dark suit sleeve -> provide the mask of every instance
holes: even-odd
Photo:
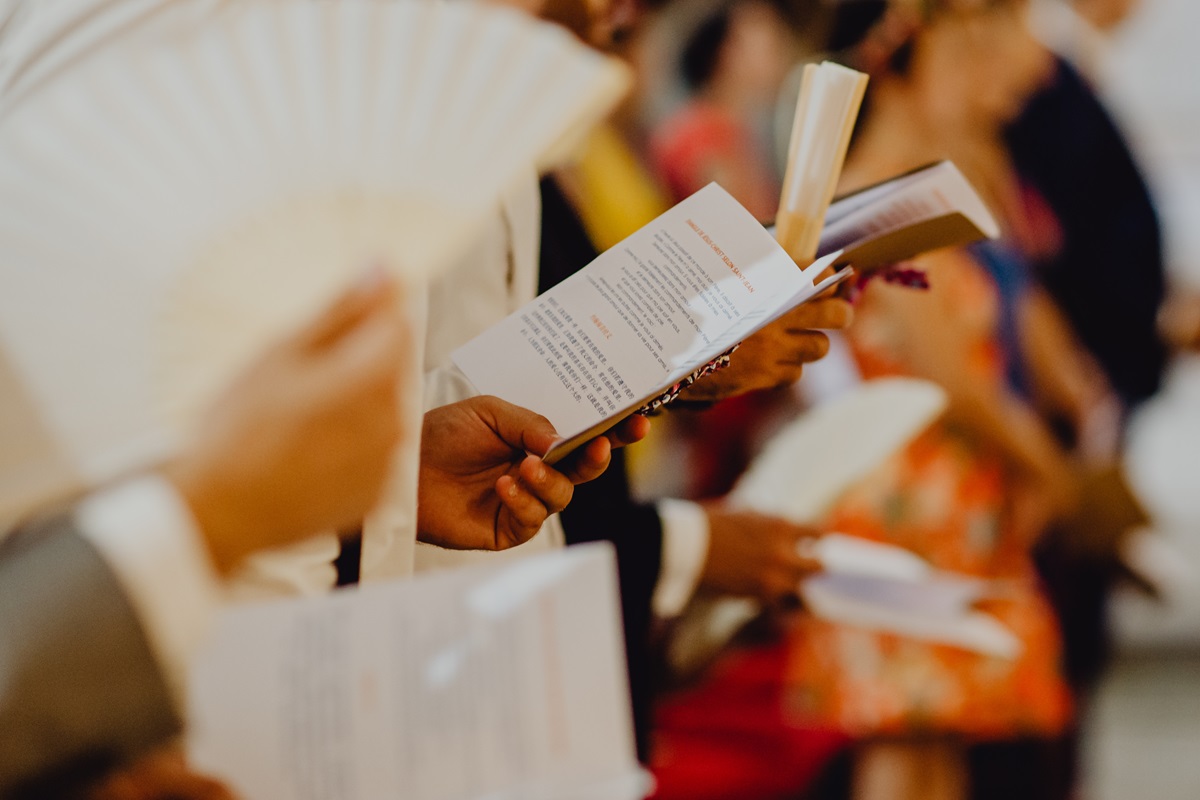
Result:
[[[75,531],[69,517],[60,517],[16,534],[0,548],[0,798],[71,797],[90,780],[178,733],[182,728],[165,681],[136,614],[116,578],[99,553]]]
[[[650,636],[653,594],[661,567],[663,532],[655,508],[637,504],[633,499],[627,476],[624,451],[617,451],[608,470],[598,480],[577,487],[571,504],[561,515],[568,544],[610,540],[616,548],[631,696],[639,756],[644,762],[647,758],[653,701],[653,675]],[[564,280],[592,261],[597,254],[575,211],[553,180],[548,178],[542,181],[542,225],[539,290],[543,292]]]
[[[597,480],[577,487],[571,504],[561,513],[567,544],[595,541],[611,541],[616,550],[632,704],[639,756],[643,761],[647,759],[653,702],[653,664],[650,643],[653,593],[659,576],[662,554],[662,528],[656,509],[633,502],[628,483],[623,451],[617,451],[608,471]]]

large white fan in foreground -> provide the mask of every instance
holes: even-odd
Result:
[[[624,68],[585,49],[564,32],[515,13],[472,3],[358,1],[345,3],[267,3],[224,12],[198,32],[150,51],[109,53],[25,102],[0,128],[0,403],[0,516],[19,513],[48,498],[162,459],[186,434],[196,412],[266,344],[307,318],[371,264],[383,264],[410,278],[422,279],[460,255],[508,185],[610,109],[628,83]]]

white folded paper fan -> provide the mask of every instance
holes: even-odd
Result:
[[[935,384],[918,379],[897,377],[872,380],[807,412],[775,435],[739,480],[730,495],[730,501],[740,507],[791,520],[799,524],[811,524],[819,520],[844,493],[926,429],[944,410],[948,401],[945,391]]]
[[[0,516],[25,510],[50,495],[105,480],[170,454],[201,408],[268,343],[305,320],[373,263],[421,280],[462,254],[510,184],[609,110],[629,82],[624,67],[589,51],[565,32],[514,12],[461,0],[455,3],[358,1],[338,3],[268,3],[223,12],[192,37],[150,50],[108,53],[26,101],[0,127],[0,344],[0,385],[16,387],[0,397],[0,433],[21,432],[22,448],[0,447]]]

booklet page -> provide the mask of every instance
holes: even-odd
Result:
[[[943,161],[853,194],[831,205],[818,252],[825,253],[840,249],[845,250],[845,257],[862,267],[875,266],[874,260],[900,260],[942,247],[999,236],[999,227],[986,205],[971,185],[952,162]],[[877,240],[881,246],[870,250],[863,246]]]
[[[444,572],[394,584],[339,592],[331,596],[237,608],[226,611],[213,641],[193,666],[189,684],[189,754],[197,767],[228,780],[241,796],[294,800],[375,800],[399,796],[413,800],[467,800],[471,798],[640,798],[645,787],[635,759],[620,629],[614,560],[608,545],[590,545],[494,566]]]

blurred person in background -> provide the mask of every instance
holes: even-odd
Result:
[[[979,741],[1055,741],[1070,724],[1071,698],[1058,668],[1059,634],[1051,607],[1040,593],[1030,551],[1048,522],[1072,512],[1076,495],[1074,469],[1066,453],[1021,394],[1010,385],[1010,367],[1025,360],[1016,330],[1004,335],[1003,322],[1027,302],[1031,282],[1022,278],[1017,257],[996,268],[988,251],[958,249],[918,259],[933,288],[920,294],[876,280],[864,290],[860,320],[849,332],[863,375],[910,374],[940,382],[952,396],[946,419],[854,490],[820,526],[906,546],[940,567],[1003,580],[1013,589],[990,607],[1025,643],[1023,655],[1011,662],[801,618],[792,633],[786,714],[816,727],[835,727],[862,739],[852,786],[857,797],[963,797],[1063,791],[1044,769],[1028,769],[1016,776],[1022,789],[968,771],[969,744]],[[1024,2],[928,3],[926,8],[880,2],[847,3],[836,6],[832,48],[872,76],[872,85],[841,189],[852,190],[942,158],[953,158],[1007,220],[1010,232],[1021,224],[999,134],[1047,74],[1048,58],[1024,25]],[[1013,282],[1002,294],[992,274]]]
[[[782,83],[795,58],[795,41],[784,6],[765,0],[734,0],[724,3],[700,21],[690,35],[681,55],[681,71],[691,94],[689,101],[655,129],[649,145],[653,164],[674,201],[679,201],[716,180],[760,221],[773,219],[779,203],[780,181],[773,168],[769,136],[771,115]]]
[[[1038,276],[1061,308],[1128,410],[1157,391],[1167,356],[1155,323],[1165,290],[1165,266],[1160,226],[1150,191],[1124,135],[1097,95],[1094,83],[1100,71],[1097,39],[1122,22],[1139,4],[1134,0],[1041,0],[1037,5],[1043,36],[1056,51],[1054,76],[1029,102],[1006,132],[1012,159],[1026,186],[1035,236],[1033,251]]]
[[[1111,387],[1107,423],[1095,416],[1090,427],[1067,401],[1042,405],[1063,441],[1094,457],[1093,463],[1114,465],[1123,438],[1125,418],[1159,390],[1168,354],[1159,333],[1158,321],[1166,290],[1164,245],[1153,197],[1128,141],[1099,96],[1097,82],[1102,79],[1107,36],[1139,5],[1138,0],[1040,0],[1034,6],[1037,31],[1055,52],[1054,76],[1032,99],[1007,131],[1007,143],[1022,181],[1029,222],[1027,242],[1035,274],[1066,318],[1068,334],[1084,344],[1094,366],[1091,384]],[[1110,520],[1092,520],[1085,531],[1077,525],[1056,529],[1041,545],[1038,558],[1066,634],[1066,669],[1081,701],[1088,697],[1110,660],[1112,647],[1108,607],[1114,584],[1124,576],[1153,591],[1153,582],[1133,573],[1127,563],[1133,523],[1145,521],[1114,466],[1103,484],[1108,498],[1130,498],[1115,506],[1109,501]],[[1056,370],[1053,358],[1045,358],[1044,373]]]
[[[935,380],[952,394],[946,419],[853,491],[820,527],[901,544],[943,568],[1006,580],[1015,589],[992,609],[1025,641],[1025,653],[1014,663],[801,618],[791,634],[792,650],[785,694],[793,726],[836,727],[862,739],[852,782],[855,797],[1063,796],[1068,789],[1055,756],[1058,738],[1070,727],[1070,695],[1058,669],[1059,633],[1051,608],[1039,591],[1030,551],[1048,524],[1072,512],[1077,489],[1072,462],[1028,401],[1035,392],[1075,400],[1079,418],[1088,418],[1107,396],[1103,381],[1093,383],[1090,365],[1025,267],[1021,250],[1027,220],[999,135],[1047,75],[1048,57],[1024,26],[1024,2],[840,3],[833,10],[831,49],[850,65],[871,73],[872,83],[841,188],[848,192],[942,158],[953,157],[1006,223],[1007,242],[933,254],[916,261],[932,285],[924,295],[874,280],[866,289],[859,308],[860,321],[847,333],[865,377],[902,373]],[[1002,753],[1016,753],[1022,770],[974,741],[1031,743]],[[726,490],[736,475],[724,475],[700,490]],[[1037,371],[1046,352],[1058,359],[1055,371]]]

